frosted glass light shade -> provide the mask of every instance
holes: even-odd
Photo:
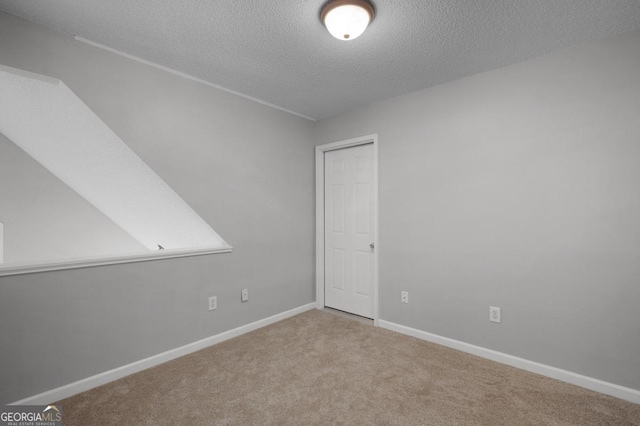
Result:
[[[366,1],[356,1],[334,0],[326,5],[323,10],[321,16],[324,23],[329,33],[339,40],[352,40],[360,36],[366,29],[374,17],[374,10],[372,4]]]

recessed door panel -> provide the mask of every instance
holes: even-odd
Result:
[[[367,251],[366,252],[358,251],[355,254],[355,275],[356,293],[362,296],[369,296],[371,290],[370,285],[372,281],[372,271],[371,252]]]
[[[336,233],[343,233],[344,231],[345,212],[344,193],[344,185],[340,184],[341,185],[332,185],[332,213],[333,217],[332,224],[332,231]]]
[[[344,291],[345,275],[345,251],[342,249],[338,249],[334,248],[332,257],[333,265],[333,279],[332,288],[335,289]]]
[[[370,193],[371,185],[370,183],[357,183],[355,189],[356,187],[356,233],[360,235],[369,235],[370,231],[370,221],[372,205]]]

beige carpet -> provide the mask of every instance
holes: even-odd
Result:
[[[433,344],[327,313],[314,310],[61,401],[66,426],[116,425],[498,425],[640,425],[640,406]]]

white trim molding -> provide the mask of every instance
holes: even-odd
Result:
[[[369,144],[373,144],[373,169],[374,174],[373,193],[374,212],[373,217],[374,249],[373,253],[374,283],[373,295],[374,307],[374,326],[378,326],[379,319],[378,282],[378,270],[380,246],[378,236],[378,134],[369,135],[322,145],[315,146],[316,176],[316,309],[323,309],[325,305],[325,299],[324,252],[325,248],[324,241],[324,179],[324,152]]]
[[[127,58],[181,77],[191,80],[195,82],[209,86],[214,88],[252,101],[308,120],[315,122],[316,119],[262,100],[230,89],[213,83],[191,75],[144,59],[98,43],[92,41],[76,35],[72,37],[78,41],[94,47],[102,49],[123,57]]]
[[[77,259],[55,262],[39,264],[15,264],[11,266],[0,266],[0,277],[5,276],[27,274],[70,269],[75,269],[129,263],[143,262],[173,258],[188,257],[224,253],[228,253],[232,251],[231,245],[218,248],[206,248],[183,250],[165,250],[157,251],[141,254],[136,254],[125,256],[119,256],[99,258]]]
[[[380,319],[379,323],[380,327],[444,346],[524,370],[611,396],[634,403],[640,404],[640,390],[625,387],[597,379],[547,365],[503,353],[420,330]]]
[[[24,399],[14,402],[8,405],[47,405],[91,389],[172,360],[258,329],[299,314],[315,308],[315,303],[314,302],[259,320],[213,336],[155,355],[133,363],[110,370]]]

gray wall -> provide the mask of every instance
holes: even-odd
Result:
[[[0,133],[0,221],[4,223],[4,262],[7,266],[13,263],[42,263],[48,261],[72,260],[91,257],[120,256],[132,253],[149,253],[146,248],[12,142]]]
[[[30,396],[126,364],[313,301],[314,199],[312,122],[164,72],[84,44],[40,26],[0,13],[0,64],[60,78],[179,195],[234,248],[234,253],[26,275],[0,278],[0,404]],[[207,311],[207,297],[218,295],[218,311]],[[250,288],[250,302],[240,303],[240,289]]]
[[[640,31],[616,38],[581,46],[383,102],[319,122],[314,132],[317,145],[374,133],[380,134],[380,304],[383,319],[640,390],[640,74]],[[489,305],[502,307],[502,325],[488,322]],[[400,304],[400,290],[410,291],[410,304]]]

